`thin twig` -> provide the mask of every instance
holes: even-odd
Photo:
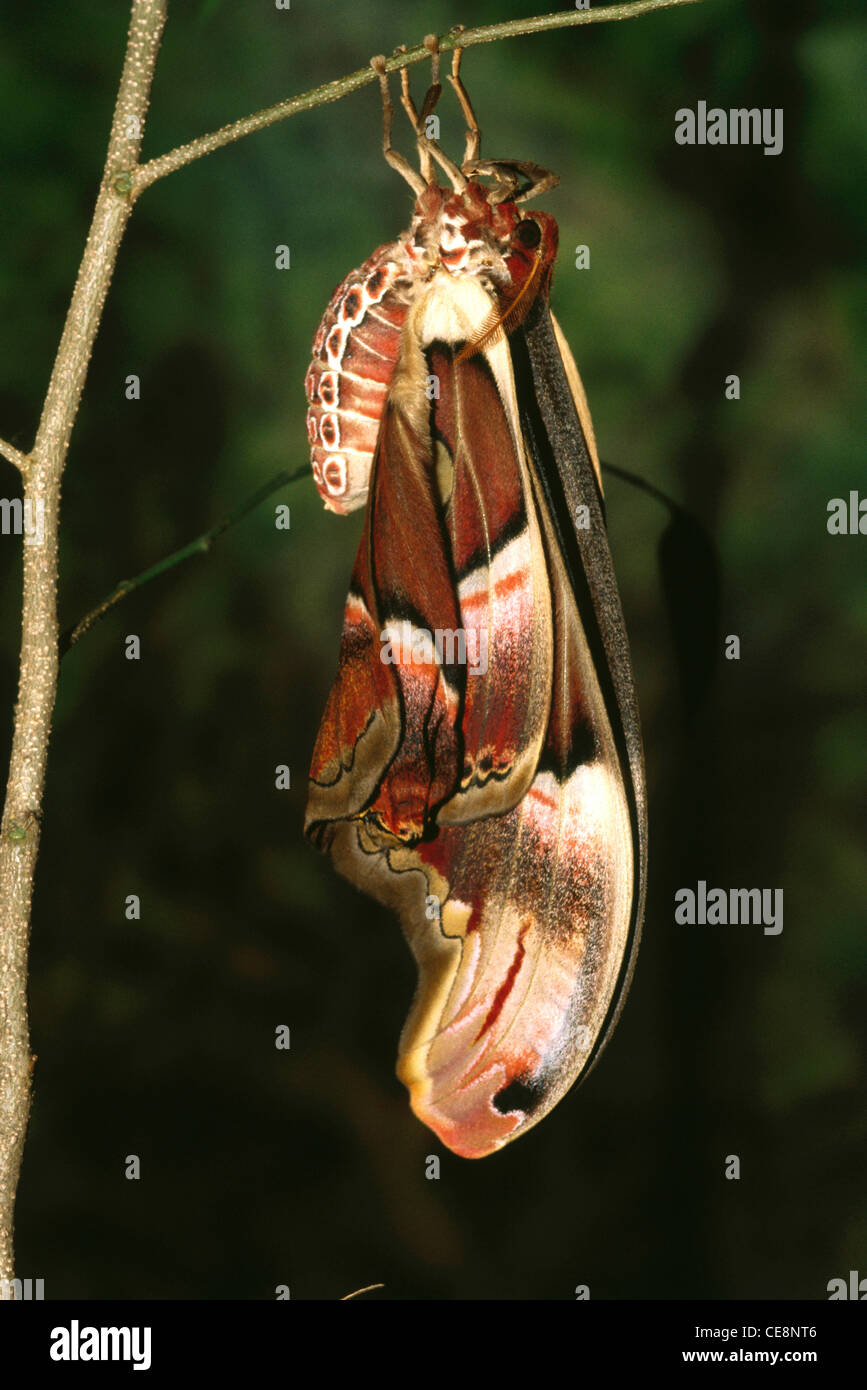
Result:
[[[342,1297],[339,1301],[348,1301],[354,1299],[362,1294],[385,1287],[384,1283],[376,1283],[364,1287]]]
[[[336,100],[378,79],[369,65],[359,71],[230,123],[147,162],[134,172],[132,198],[138,197],[143,190],[159,179],[222,147],[298,113]],[[580,10],[570,10],[474,28],[454,29],[439,38],[439,50],[446,53],[456,47],[467,48],[505,38],[555,30],[567,27],[630,19],[675,6],[695,3],[699,0],[634,0],[630,3]],[[430,59],[430,50],[422,43],[387,58],[385,69],[390,72]]]
[[[120,581],[111,593],[72,627],[64,631],[60,639],[60,657],[64,656],[73,645],[104,616],[127,596],[188,559],[207,553],[216,539],[252,511],[276,491],[310,474],[309,466],[305,465],[295,471],[281,470],[230,513],[195,539],[129,580]]]

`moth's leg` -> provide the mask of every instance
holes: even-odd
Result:
[[[419,124],[423,128],[428,118],[433,112],[440,98],[442,90],[440,79],[440,56],[438,36],[434,34],[428,34],[424,40],[424,44],[431,56],[431,81],[423,101]]]
[[[370,59],[370,64],[379,79],[383,108],[383,127],[382,150],[385,159],[408,183],[418,198],[425,189],[426,183],[415,171],[402,154],[392,148],[391,138],[394,110],[390,95],[384,55],[377,55]]]
[[[460,69],[463,49],[455,48],[453,56],[452,71],[449,80],[458,98],[467,126],[464,157],[462,168],[468,163],[480,159],[481,132],[470,99],[460,76]]]
[[[459,192],[465,188],[467,181],[462,172],[443,152],[436,141],[429,138],[425,132],[425,124],[435,108],[442,90],[439,78],[440,60],[438,35],[430,34],[424,38],[424,44],[431,55],[432,69],[432,80],[424,99],[420,114],[416,115],[414,106],[409,98],[409,106],[405,102],[405,107],[414,125],[419,146],[420,158],[426,157],[435,161],[446,174],[454,189]],[[431,182],[433,182],[432,169],[428,161],[428,166],[431,170]]]
[[[420,113],[417,109],[410,93],[408,68],[401,69],[401,100],[416,135],[421,173],[429,185],[435,183],[433,164],[435,162],[443,169],[456,191],[462,191],[467,183],[461,171],[444,153],[437,142],[427,135],[425,128],[428,119],[433,113],[441,95],[442,89],[439,78],[440,60],[438,35],[432,34],[425,37],[424,44],[431,55],[432,69],[432,79],[425,96]],[[397,51],[406,51],[404,46]]]
[[[404,67],[400,70],[401,102],[412,126],[417,142],[420,173],[427,186],[435,183],[433,162],[429,146],[423,138],[423,123],[427,115],[433,110],[439,97],[440,90],[438,85],[432,100],[433,85],[426,95],[423,107],[423,114],[421,118],[411,95],[409,80],[409,69]],[[395,54],[406,53],[406,45],[400,45],[395,50]]]

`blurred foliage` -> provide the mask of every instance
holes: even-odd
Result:
[[[20,1274],[46,1278],[48,1296],[267,1298],[284,1282],[296,1297],[335,1297],[379,1279],[387,1297],[570,1297],[581,1282],[597,1297],[824,1297],[828,1279],[865,1265],[865,922],[864,538],[828,536],[826,504],[862,481],[864,332],[864,21],[846,0],[750,0],[738,6],[709,1],[649,18],[498,43],[468,53],[464,68],[491,155],[531,159],[562,174],[545,205],[560,221],[562,254],[552,298],[585,378],[603,455],[666,488],[712,532],[723,562],[722,631],[741,635],[740,662],[718,661],[710,700],[687,726],[654,556],[666,514],[642,493],[612,480],[607,503],[643,712],[651,795],[651,886],[646,932],[631,996],[614,1040],[591,1079],[524,1140],[480,1164],[443,1155],[441,1180],[426,1181],[424,1156],[439,1146],[412,1116],[392,1068],[415,973],[395,923],[343,884],[301,838],[306,767],[336,661],[342,604],[361,522],[325,515],[310,485],[272,499],[292,505],[291,531],[276,531],[270,503],[223,538],[212,553],[135,594],[64,659],[34,909],[32,1010],[37,1086],[18,1215]],[[73,622],[115,585],[212,524],[272,472],[305,458],[303,382],[314,328],[335,283],[408,222],[409,192],[380,159],[378,97],[370,88],[247,139],[160,182],[137,205],[119,261],[71,450],[64,491],[61,621]],[[99,179],[124,43],[124,4],[6,3],[0,16],[0,168],[2,172],[0,433],[29,448]],[[452,3],[196,3],[172,0],[145,139],[146,156],[341,74],[427,32],[540,11],[536,4]],[[673,891],[697,883],[785,888],[785,931],[674,926]],[[674,112],[697,104],[784,108],[785,152],[675,145]],[[3,539],[0,698],[11,712],[17,665],[18,542]],[[459,150],[461,121],[445,96],[443,140]],[[273,790],[278,763],[292,767],[292,792]],[[141,635],[142,660],[124,660],[124,637]],[[142,1156],[142,1180],[123,1179],[129,1153]],[[124,399],[127,374],[142,376],[141,401]],[[279,1023],[292,1027],[291,1052],[272,1046]],[[292,270],[275,271],[277,244],[291,245]],[[723,398],[728,374],[741,375],[741,400]],[[722,1176],[730,1153],[741,1156],[741,1181]],[[123,915],[130,893],[141,895],[141,922]],[[591,269],[573,269],[580,243],[591,246]],[[5,494],[18,485],[3,461]]]

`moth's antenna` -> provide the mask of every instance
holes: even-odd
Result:
[[[520,190],[514,200],[518,204],[536,197],[554,187],[559,183],[559,176],[531,162],[516,163],[514,167],[526,178],[528,186]]]
[[[385,159],[407,182],[413,190],[417,197],[423,193],[427,185],[421,176],[417,174],[402,154],[392,148],[391,138],[394,110],[390,95],[384,55],[377,55],[370,59],[370,64],[379,79],[383,108],[383,127],[382,150]]]
[[[461,170],[466,173],[466,166],[469,162],[478,160],[480,156],[481,132],[468,94],[460,76],[460,69],[463,50],[459,47],[454,50],[452,68],[449,80],[458,98],[467,126],[464,158]],[[457,28],[463,29],[464,25]]]
[[[486,176],[493,179],[500,186],[489,193],[489,200],[495,204],[507,200],[522,203],[557,185],[560,179],[557,175],[529,161],[499,160],[478,159],[464,162],[463,171],[470,177]]]

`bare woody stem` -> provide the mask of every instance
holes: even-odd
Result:
[[[297,97],[281,102],[226,125],[145,163],[135,174],[134,198],[157,180],[222,147],[298,113],[338,99],[378,79],[369,65],[355,73],[323,85]],[[671,7],[695,3],[699,0],[633,0],[629,3],[582,10],[570,10],[479,27],[453,30],[439,39],[440,52],[448,52],[457,47],[466,48],[510,37],[550,31],[567,27],[629,19]],[[422,43],[388,58],[384,67],[390,72],[430,59],[430,50]]]
[[[24,465],[25,498],[42,516],[42,543],[24,545],[22,623],[19,683],[6,797],[0,829],[0,1280],[12,1280],[14,1203],[29,1113],[32,1064],[28,1031],[27,966],[33,874],[38,850],[42,796],[58,672],[58,634],[56,601],[60,488],[67,450],[103,306],[132,204],[123,173],[137,163],[155,62],[166,17],[166,0],[133,0],[127,47],[111,129],[104,173],[31,455],[11,461]],[[0,1285],[0,1298],[9,1293],[6,1285]],[[2,449],[9,459],[10,445]]]

